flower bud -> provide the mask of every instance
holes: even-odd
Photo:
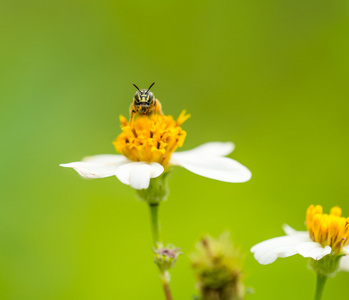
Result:
[[[192,262],[192,266],[197,278],[197,282],[201,295],[201,300],[240,300],[244,298],[245,290],[242,281],[241,262],[242,258],[238,250],[233,245],[229,232],[224,232],[216,240],[210,236],[206,236],[196,244],[195,252],[191,253],[190,258]]]
[[[168,244],[165,248],[160,242],[157,246],[157,248],[153,248],[153,251],[155,255],[154,257],[154,261],[158,266],[160,270],[164,272],[169,270],[169,269],[174,267],[176,262],[179,255],[184,253],[180,251],[180,248],[178,248],[171,244]]]

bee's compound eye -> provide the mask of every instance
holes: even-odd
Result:
[[[141,98],[140,97],[140,93],[138,92],[136,92],[134,96],[134,100],[138,103],[139,103]]]
[[[149,92],[149,97],[148,102],[151,103],[152,102],[154,97],[152,92]]]

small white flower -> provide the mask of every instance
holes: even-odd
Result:
[[[340,257],[340,270],[349,271],[349,246],[348,242],[349,232],[349,220],[341,216],[342,210],[338,207],[332,207],[330,214],[323,214],[323,208],[319,205],[316,206],[312,205],[308,209],[306,215],[306,224],[308,231],[297,231],[287,225],[282,226],[286,236],[277,237],[262,242],[252,247],[251,251],[254,255],[255,259],[261,264],[265,265],[273,262],[279,257],[287,257],[298,254],[304,257],[309,257],[317,261],[329,254],[334,257]]]
[[[322,247],[322,245],[316,242],[314,242],[310,239],[308,231],[297,231],[287,225],[283,225],[283,229],[287,235],[270,239],[257,244],[251,248],[251,252],[254,253],[254,257],[259,263],[264,265],[269,264],[273,262],[279,257],[288,257],[296,254],[300,254],[304,257],[310,257],[316,260],[320,259],[331,252],[331,247],[329,246]]]
[[[231,158],[223,157],[229,154],[235,149],[233,143],[227,142],[210,142],[197,147],[192,150],[172,153],[169,162],[169,166],[180,166],[196,174],[209,178],[227,182],[243,182],[248,181],[251,177],[251,172],[244,166]],[[160,176],[164,172],[164,168],[160,163],[154,162],[137,162],[127,159],[124,155],[103,154],[84,158],[81,162],[74,162],[66,164],[62,164],[59,166],[73,168],[82,176],[88,178],[101,178],[115,176],[123,183],[131,186],[136,189],[146,189],[149,185],[150,179]]]

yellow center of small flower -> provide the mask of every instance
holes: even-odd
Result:
[[[162,164],[165,169],[168,165],[171,155],[177,148],[182,146],[186,136],[186,132],[179,126],[191,116],[184,111],[183,110],[177,120],[174,120],[172,116],[167,116],[155,114],[150,116],[138,116],[131,125],[124,116],[120,116],[122,132],[113,143],[116,150],[132,161],[156,162]]]
[[[329,245],[335,253],[340,253],[342,247],[349,244],[349,218],[341,217],[342,211],[339,207],[333,207],[330,212],[330,214],[324,214],[322,206],[318,205],[317,206],[311,205],[308,209],[306,215],[306,225],[309,232],[310,238],[314,241],[319,243],[323,246]]]

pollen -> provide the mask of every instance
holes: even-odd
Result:
[[[120,119],[122,132],[113,143],[117,152],[119,152],[132,161],[157,162],[163,165],[165,169],[168,167],[171,155],[177,148],[182,146],[186,136],[186,132],[180,126],[191,116],[184,111],[183,111],[175,121],[172,116],[169,116],[154,114],[150,116],[138,116],[131,125],[124,116],[120,116]]]
[[[311,239],[314,241],[319,243],[323,246],[331,246],[333,252],[339,254],[342,248],[342,247],[349,244],[349,218],[341,217],[342,211],[338,206],[334,207],[330,210],[330,214],[324,214],[322,206],[318,205],[316,206],[312,205],[307,209],[306,218],[306,225]]]

